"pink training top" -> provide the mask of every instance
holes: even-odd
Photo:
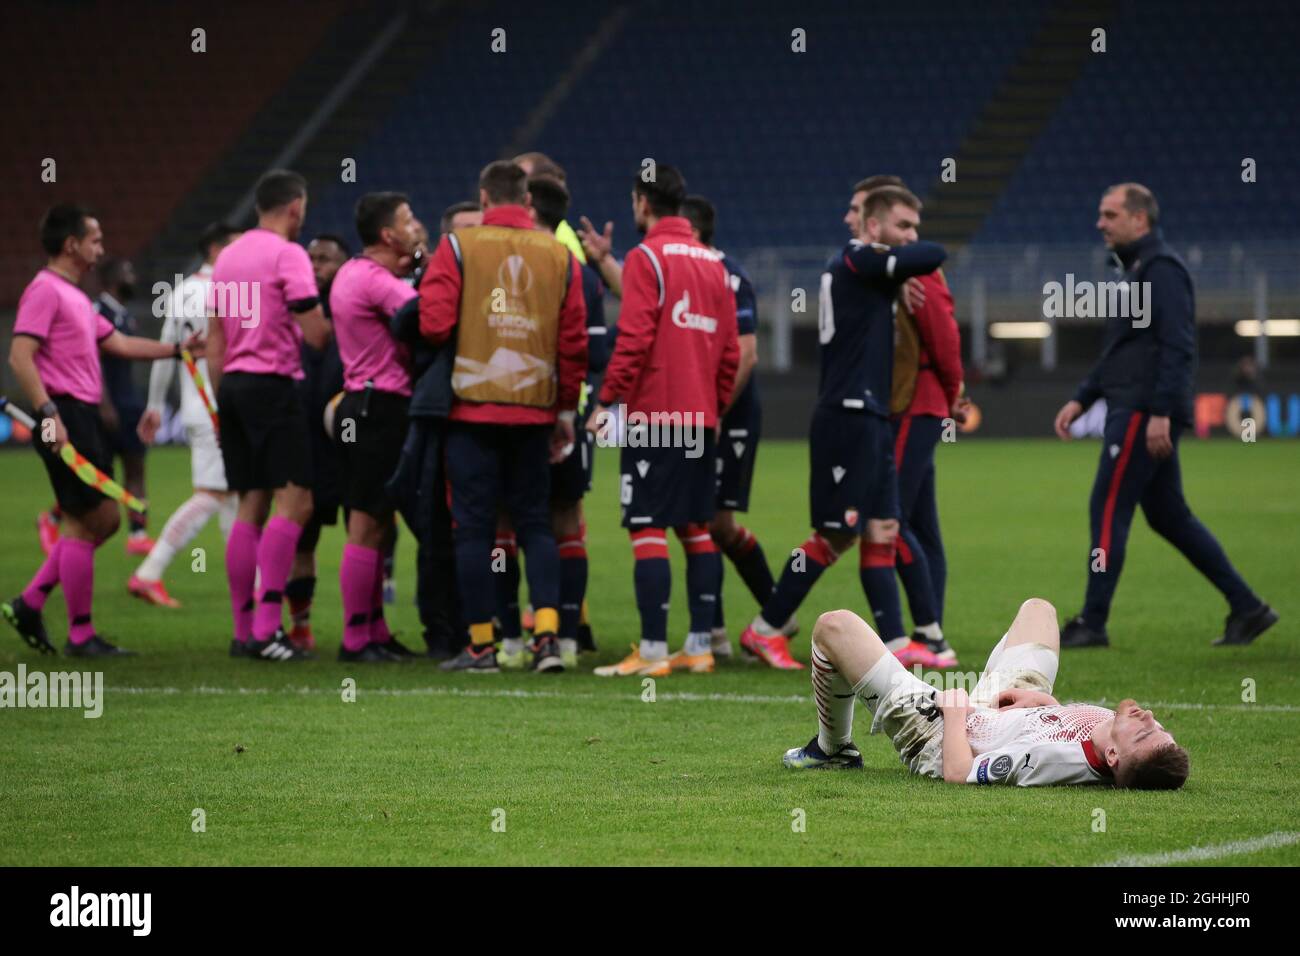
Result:
[[[268,230],[254,227],[222,249],[214,265],[208,300],[209,312],[222,318],[227,342],[222,372],[242,372],[303,378],[300,348],[304,335],[288,304],[319,297],[309,257],[303,248]]]
[[[33,358],[42,384],[50,395],[68,396],[97,405],[102,398],[102,377],[98,344],[115,331],[112,322],[98,313],[89,297],[69,280],[49,269],[42,269],[27,286],[20,299],[14,329],[14,335],[27,335],[40,340],[41,344]]]
[[[344,367],[344,388],[349,392],[364,390],[366,381],[372,381],[374,389],[410,397],[412,393],[409,351],[405,345],[393,340],[388,321],[406,302],[417,297],[417,291],[374,260],[360,256],[347,261],[338,271],[331,285],[330,302],[335,335]]]

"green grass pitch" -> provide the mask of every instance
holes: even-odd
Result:
[[[1249,648],[1211,648],[1227,609],[1211,586],[1138,518],[1111,623],[1111,650],[1066,652],[1056,690],[1062,700],[1114,701],[1129,694],[1150,705],[1192,754],[1192,778],[1182,793],[1119,793],[1103,788],[1024,790],[952,786],[908,776],[886,739],[856,732],[868,766],[863,773],[793,773],[780,767],[780,754],[816,730],[807,674],[778,673],[732,662],[713,675],[679,675],[658,682],[655,702],[643,702],[640,681],[596,679],[589,657],[576,675],[447,676],[428,664],[361,666],[334,662],[341,625],[336,570],[343,540],[337,528],[324,535],[315,623],[322,658],[294,667],[228,659],[229,619],[220,540],[214,521],[194,544],[208,549],[205,573],[179,558],[166,579],[183,610],[150,608],[125,594],[129,560],[120,533],[98,555],[95,612],[100,631],[142,655],[105,665],[105,713],[95,721],[58,709],[0,711],[0,865],[194,864],[1091,864],[1300,830],[1297,724],[1300,714],[1298,445],[1189,441],[1182,445],[1188,499],[1250,582],[1281,614],[1282,622]],[[1046,596],[1067,616],[1081,604],[1087,544],[1087,500],[1098,444],[961,440],[938,450],[941,508],[950,566],[947,632],[967,668],[977,670],[1025,597]],[[628,540],[618,526],[616,455],[602,450],[588,507],[592,615],[603,662],[616,659],[638,635]],[[807,452],[803,444],[767,442],[760,452],[753,507],[746,520],[775,567],[807,536]],[[40,557],[31,520],[51,495],[34,453],[0,455],[0,588],[7,597],[24,586]],[[795,653],[806,661],[808,632],[819,611],[842,606],[865,612],[854,559],[827,572],[802,611]],[[188,493],[188,452],[163,448],[148,458],[154,529]],[[389,619],[418,646],[412,538],[402,534],[398,602]],[[71,669],[72,661],[36,657],[6,626],[0,637],[0,668]],[[724,594],[733,641],[756,607],[730,569]],[[1216,863],[1300,864],[1300,843],[1217,859]],[[684,565],[675,544],[671,646],[685,634]],[[45,613],[56,644],[66,636],[63,600],[56,594]],[[351,676],[358,699],[343,703],[340,687]],[[1250,680],[1256,701],[1243,704],[1243,682]],[[193,832],[197,809],[204,811],[206,831]]]

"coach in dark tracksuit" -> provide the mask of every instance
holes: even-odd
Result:
[[[1193,424],[1193,382],[1197,353],[1193,283],[1185,264],[1164,241],[1157,227],[1158,207],[1152,192],[1136,183],[1114,185],[1102,199],[1097,226],[1122,269],[1129,307],[1108,318],[1102,357],[1073,397],[1056,415],[1057,436],[1068,440],[1070,423],[1099,398],[1106,398],[1107,410],[1101,459],[1091,497],[1091,545],[1084,611],[1062,628],[1061,647],[1107,646],[1106,620],[1123,565],[1128,534],[1135,508],[1140,504],[1151,528],[1172,544],[1225,595],[1230,607],[1224,633],[1214,644],[1247,644],[1278,620],[1277,614],[1255,595],[1233,567],[1219,543],[1192,513],[1183,495],[1177,444],[1182,431]]]

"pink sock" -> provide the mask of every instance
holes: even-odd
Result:
[[[270,639],[282,625],[283,592],[292,568],[296,546],[303,528],[289,519],[277,515],[269,520],[264,529],[257,551],[257,567],[260,573],[261,593],[254,612],[253,633],[255,639],[260,641]]]
[[[226,543],[226,567],[234,625],[235,639],[244,643],[251,637],[253,628],[253,603],[259,540],[261,536],[261,529],[249,522],[235,520]]]
[[[388,643],[392,638],[392,634],[388,627],[384,618],[383,602],[384,566],[382,556],[376,565],[372,592],[370,598],[371,605],[370,638],[372,642],[381,643]]]
[[[348,543],[344,547],[340,571],[340,583],[345,621],[343,641],[344,648],[349,651],[360,651],[371,640],[371,626],[373,585],[378,565],[382,567],[378,551]]]
[[[95,633],[91,618],[93,591],[95,545],[87,541],[71,538],[60,538],[59,580],[63,585],[69,623],[69,641],[79,645],[89,640]]]
[[[60,538],[55,544],[45,561],[22,594],[22,600],[27,606],[39,611],[43,608],[49,594],[59,582],[60,555],[64,539]]]

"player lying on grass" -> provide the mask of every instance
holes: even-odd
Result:
[[[908,672],[865,621],[848,610],[830,611],[819,618],[813,632],[813,684],[819,718],[819,732],[806,746],[786,751],[784,765],[795,769],[863,767],[862,756],[851,739],[855,699],[863,701],[873,716],[871,731],[887,733],[910,772],[954,783],[1037,785],[1107,783],[1126,789],[1178,789],[1188,778],[1188,755],[1150,713],[1126,698],[1113,710],[1087,704],[1060,704],[1051,694],[1059,663],[1059,630],[1054,606],[1041,599],[1030,599],[1022,605],[1008,632],[994,648],[973,690],[938,690]]]

